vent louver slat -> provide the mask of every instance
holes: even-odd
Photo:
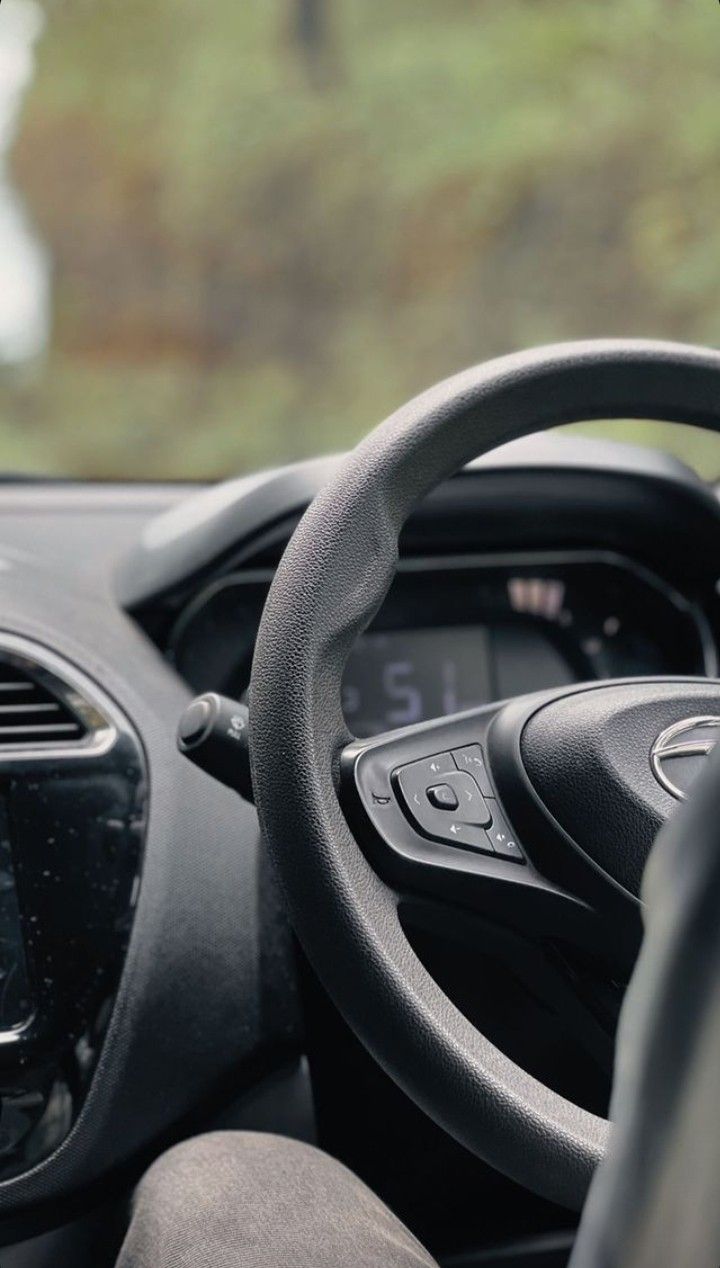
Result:
[[[86,728],[64,701],[57,697],[43,681],[33,679],[27,671],[18,669],[7,663],[0,663],[0,748],[32,747],[49,744],[77,743],[86,733]]]

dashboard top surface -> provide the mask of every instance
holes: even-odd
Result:
[[[38,563],[62,564],[71,575],[110,579],[121,606],[133,609],[211,569],[226,552],[271,524],[299,515],[343,459],[338,455],[231,479],[218,485],[179,483],[107,483],[28,480],[0,485],[0,548],[26,553]],[[485,475],[545,476],[614,477],[620,482],[660,485],[682,494],[708,512],[718,505],[717,492],[675,458],[655,450],[612,442],[552,434],[533,436],[514,442],[478,459],[428,500],[442,515],[458,501],[463,476],[469,475],[469,501],[475,500],[484,483],[471,477]]]
[[[342,463],[342,454],[247,476],[201,490],[146,526],[136,544],[120,565],[115,581],[124,606],[135,609],[190,577],[201,575],[229,554],[237,543],[250,540],[270,525],[300,514]],[[715,495],[689,468],[667,454],[634,446],[583,438],[544,433],[509,443],[475,460],[429,496],[420,515],[458,511],[464,501],[473,507],[479,489],[492,487],[494,480],[504,481],[505,498],[539,480],[552,486],[557,477],[567,489],[588,480],[606,482],[612,487],[635,482],[689,496],[694,501],[715,505]],[[603,489],[595,488],[595,495],[603,497]]]

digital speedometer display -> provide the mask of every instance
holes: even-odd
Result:
[[[343,687],[343,708],[349,728],[358,736],[367,736],[432,718],[456,713],[513,694],[571,683],[576,678],[572,669],[540,629],[520,626],[507,630],[502,638],[496,628],[479,625],[371,633],[362,638],[348,660]]]
[[[431,717],[455,713],[492,699],[488,631],[481,626],[369,634],[363,638],[350,657],[343,683],[343,710],[349,726],[355,734],[363,736],[415,723]]]

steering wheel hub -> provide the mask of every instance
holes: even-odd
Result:
[[[505,751],[510,746],[520,757],[521,769],[511,788],[517,816],[524,792],[541,804],[545,813],[545,837],[554,833],[568,849],[580,852],[625,893],[637,899],[644,867],[657,833],[678,804],[668,785],[671,778],[689,782],[712,747],[720,724],[720,687],[713,683],[640,680],[572,690],[539,706],[513,704],[507,708],[510,718],[497,726]],[[523,791],[523,774],[531,787]]]

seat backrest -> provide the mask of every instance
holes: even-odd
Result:
[[[716,746],[688,802],[680,807],[658,836],[645,872],[642,895],[645,906],[645,938],[620,1018],[610,1116],[614,1124],[609,1153],[593,1179],[569,1268],[720,1268],[720,745]]]

